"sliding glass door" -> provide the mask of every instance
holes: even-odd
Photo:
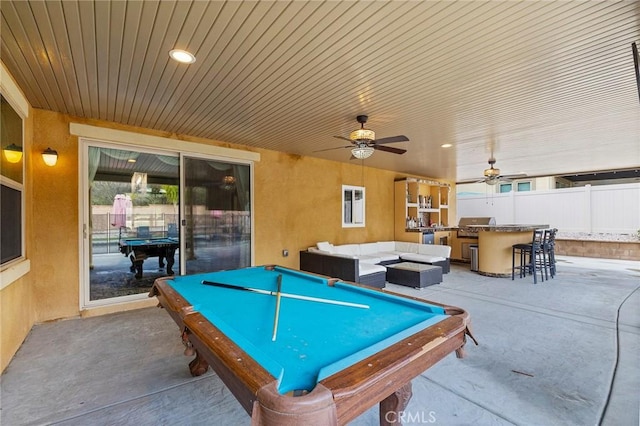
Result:
[[[83,146],[83,162],[84,166],[82,232],[81,301],[82,307],[100,305],[145,298],[156,278],[164,276],[189,274],[247,267],[252,265],[251,163],[237,163],[209,157],[90,141]]]
[[[184,257],[185,273],[189,274],[239,268],[251,266],[251,165],[233,163],[216,159],[183,156],[184,181],[182,185],[183,203]]]
[[[127,149],[96,145],[86,147],[87,179],[85,202],[87,213],[84,224],[84,305],[99,304],[106,299],[127,298],[148,293],[155,279],[162,276],[179,273],[180,242],[178,232],[179,214],[179,155]]]

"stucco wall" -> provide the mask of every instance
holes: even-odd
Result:
[[[36,321],[40,322],[79,315],[79,270],[78,247],[78,157],[77,138],[69,136],[68,116],[34,108],[34,137],[33,152],[40,152],[50,147],[58,151],[58,164],[53,167],[46,166],[41,159],[35,159],[32,172],[33,184],[33,193],[31,199],[33,214],[31,262],[32,268],[33,289],[36,300]]]
[[[0,371],[4,371],[11,359],[17,351],[33,325],[35,320],[35,315],[34,306],[29,276],[26,275],[0,291]]]
[[[274,152],[261,151],[262,161],[255,167],[255,216],[256,264],[276,263],[295,268],[299,266],[299,251],[313,245],[318,241],[330,241],[337,244],[393,239],[393,181],[395,174],[391,172],[347,164]],[[341,228],[341,188],[342,184],[366,186],[366,228]],[[281,253],[286,247],[291,255],[284,259]]]

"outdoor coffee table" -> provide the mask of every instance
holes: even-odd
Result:
[[[442,267],[425,264],[409,262],[403,262],[395,264],[386,265],[387,269],[386,278],[388,282],[415,288],[422,288],[442,282]]]

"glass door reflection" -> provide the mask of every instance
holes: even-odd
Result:
[[[184,181],[183,185],[184,251],[185,273],[190,274],[240,268],[251,266],[251,169],[249,165],[232,163],[219,160],[198,158],[183,156]]]
[[[106,146],[89,146],[87,152],[88,162],[88,192],[87,197],[89,213],[84,257],[87,265],[88,286],[84,292],[87,303],[148,293],[155,279],[162,276],[179,274],[179,238],[178,231],[179,215],[179,157],[156,153],[117,149]]]

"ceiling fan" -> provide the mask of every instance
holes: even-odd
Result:
[[[375,139],[375,132],[369,129],[365,129],[364,124],[368,121],[368,116],[364,115],[359,115],[355,118],[361,124],[361,128],[350,133],[349,138],[341,136],[333,136],[336,138],[349,141],[351,145],[344,146],[320,150],[315,152],[327,151],[336,149],[351,148],[352,155],[351,159],[365,159],[371,156],[375,150],[379,150],[396,154],[404,154],[407,150],[386,146],[384,144],[409,141],[407,137],[403,135],[388,137],[379,139]]]
[[[496,160],[492,155],[488,161],[490,168],[484,170],[484,178],[476,183],[484,182],[488,185],[495,185],[501,182],[508,182],[512,179],[526,176],[526,174],[522,173],[507,175],[500,175],[500,169],[494,167]]]

